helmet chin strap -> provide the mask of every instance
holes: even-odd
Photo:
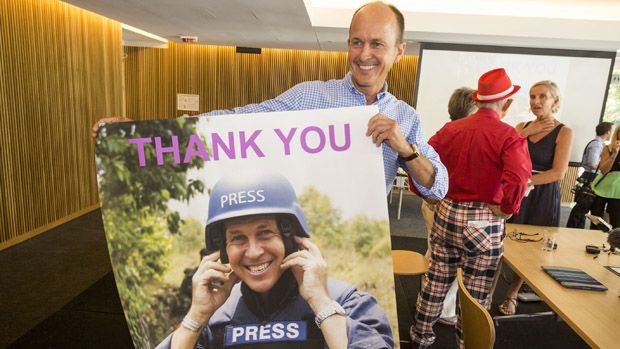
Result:
[[[299,228],[297,225],[296,219],[294,219],[285,215],[279,215],[276,217],[285,248],[285,257],[292,253],[299,250],[297,245],[294,240],[294,236],[298,235],[297,232]]]
[[[229,263],[228,256],[226,250],[226,242],[223,225],[220,221],[209,228],[205,227],[205,241],[207,253],[210,254],[218,250],[220,251],[220,262],[224,264]]]

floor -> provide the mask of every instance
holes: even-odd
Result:
[[[111,271],[105,236],[103,230],[100,211],[97,210],[0,252],[0,349],[26,333],[35,326],[55,313]]]
[[[97,210],[16,246],[0,252],[0,330],[0,348],[129,348],[133,347],[115,286],[108,255],[99,211]],[[513,319],[496,321],[497,338],[495,348],[587,348],[586,344],[564,323],[553,315],[527,315],[550,311],[544,303],[519,304],[519,313],[525,316]],[[398,201],[397,195],[389,206],[393,248],[424,252],[426,245],[426,235],[419,209],[419,198],[404,194],[400,221],[396,219]],[[413,277],[400,278],[406,293],[397,297],[399,311],[400,337],[407,340],[420,279]],[[433,348],[455,348],[454,329],[448,326],[436,325],[437,340]],[[497,305],[507,286],[507,281],[500,281],[494,299],[492,315],[497,315]],[[562,217],[568,216],[568,210],[563,208]],[[509,269],[504,277],[508,279],[511,275]]]

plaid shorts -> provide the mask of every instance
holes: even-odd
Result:
[[[435,340],[435,335],[432,328],[440,315],[445,296],[456,275],[457,267],[463,268],[464,283],[470,294],[484,306],[488,308],[492,300],[488,297],[503,250],[503,241],[505,234],[505,223],[503,219],[495,215],[481,202],[458,202],[445,199],[437,206],[431,237],[431,243],[432,251],[427,280],[417,300],[414,323],[410,331],[412,341],[416,342],[420,348],[425,348],[431,345]],[[457,306],[458,321],[457,326],[457,337],[460,347],[463,348],[460,310]]]

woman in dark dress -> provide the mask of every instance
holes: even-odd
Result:
[[[572,130],[555,119],[555,115],[559,109],[560,103],[559,89],[554,82],[546,80],[535,83],[530,89],[530,105],[532,113],[536,116],[536,120],[518,124],[516,128],[528,139],[528,145],[533,171],[530,183],[534,187],[522,201],[519,213],[513,216],[508,222],[512,223],[545,226],[559,226],[561,195],[559,183],[567,170],[573,135]],[[519,277],[515,275],[507,292],[504,302],[500,305],[499,309],[502,314],[511,315],[516,312],[517,298],[517,293],[523,282]]]

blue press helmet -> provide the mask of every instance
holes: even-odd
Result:
[[[298,202],[296,194],[290,182],[283,176],[277,173],[254,173],[243,172],[220,179],[214,186],[210,195],[208,211],[208,218],[205,230],[205,239],[208,250],[213,251],[219,249],[221,253],[221,259],[225,264],[225,234],[223,222],[232,218],[256,215],[272,214],[276,216],[279,228],[283,236],[287,250],[292,250],[292,235],[303,237],[310,237],[310,233],[304,213]]]

